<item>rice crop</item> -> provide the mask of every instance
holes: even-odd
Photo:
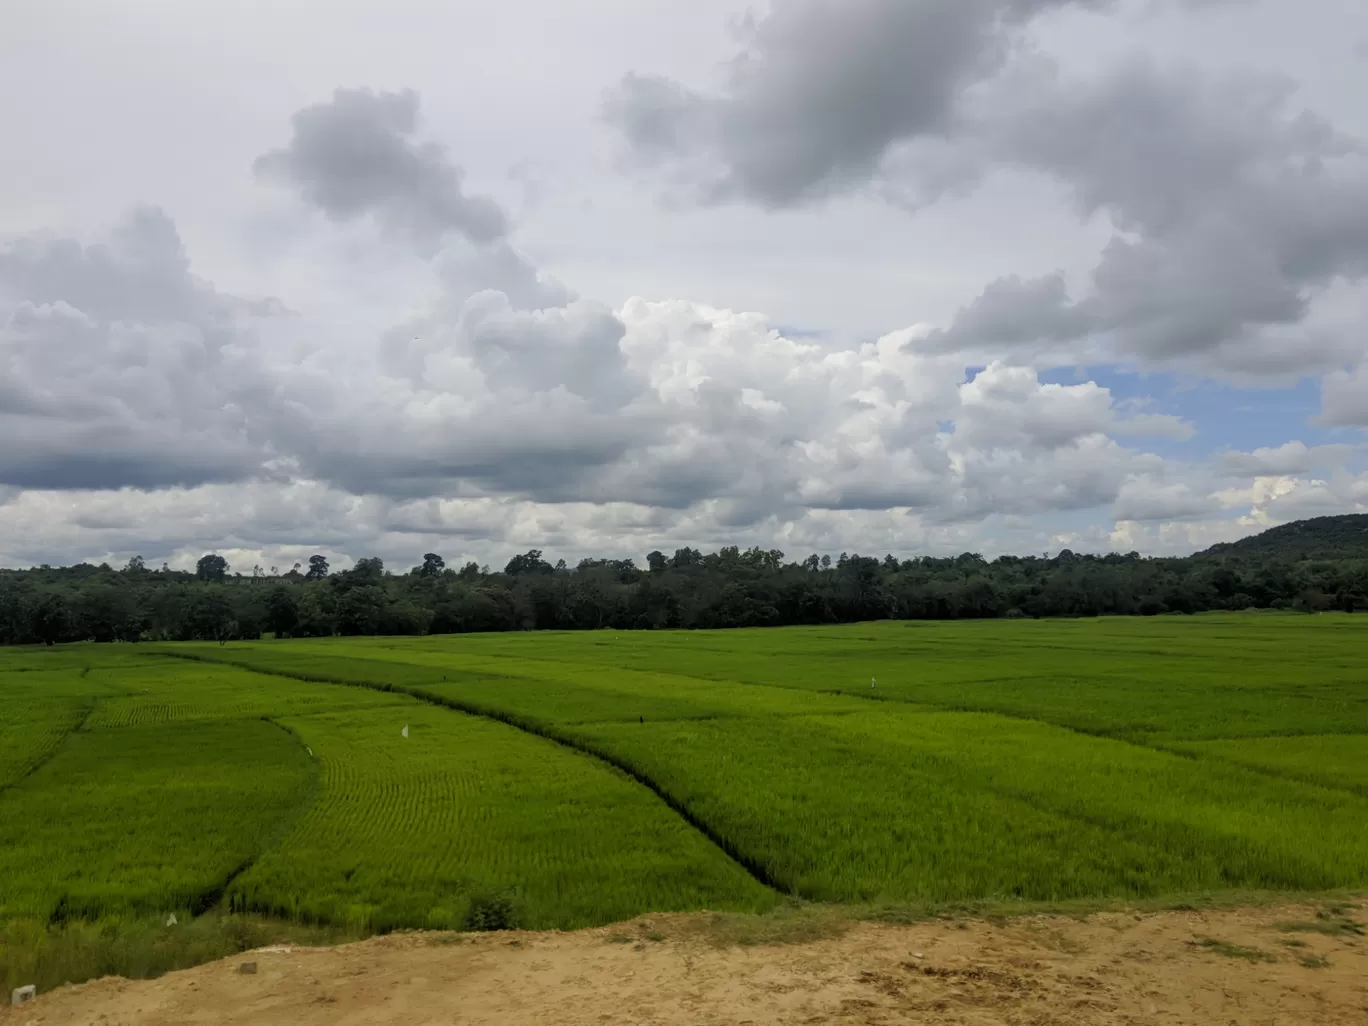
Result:
[[[490,902],[506,901],[505,925],[570,928],[616,921],[649,910],[679,910],[704,907],[758,910],[773,903],[774,897],[645,789],[589,759],[504,725],[409,701],[360,715],[327,713],[284,720],[322,762],[322,798],[285,839],[232,885],[228,899],[233,910],[267,912],[309,922],[327,922],[379,929],[397,926],[456,928],[470,924]]]
[[[1364,618],[1215,616],[1185,619],[1022,623],[880,624],[841,628],[614,635],[610,632],[256,644],[209,655],[276,670],[401,690],[513,723],[604,757],[655,788],[752,869],[784,891],[812,898],[883,901],[1148,895],[1228,888],[1311,889],[1368,883],[1368,852],[1358,826],[1368,808],[1352,787],[1362,776],[1368,693],[1359,664]],[[1249,752],[1297,750],[1294,768]]]
[[[1173,745],[1176,750],[1211,759],[1219,759],[1271,774],[1343,789],[1368,797],[1368,734],[1335,734],[1327,735],[1275,736],[1270,737],[1181,743]]]
[[[400,927],[581,926],[663,909],[764,909],[787,895],[827,901],[880,903],[1147,896],[1240,889],[1309,890],[1368,887],[1368,674],[1363,669],[1368,617],[1229,615],[1116,620],[914,623],[710,632],[600,632],[68,647],[0,652],[0,922],[55,923],[150,915],[204,906],[362,932]]]
[[[307,801],[314,787],[315,766],[285,730],[264,721],[243,720],[135,728],[74,731],[44,766],[0,795],[0,917],[49,921],[204,908],[214,903],[229,879],[273,840],[283,822]]]

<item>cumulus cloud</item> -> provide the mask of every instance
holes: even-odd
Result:
[[[98,535],[109,551],[145,548],[151,509],[187,525],[164,529],[188,548],[217,536],[244,551],[269,539],[335,538],[329,523],[364,522],[360,537],[514,538],[490,519],[529,509],[545,540],[598,538],[587,526],[611,509],[616,530],[713,540],[746,535],[794,539],[835,536],[826,514],[856,515],[881,524],[879,538],[919,536],[985,517],[1106,505],[1126,478],[1154,461],[1110,437],[1127,419],[1104,387],[1042,383],[1030,369],[995,364],[966,379],[962,360],[908,351],[906,331],[848,349],[788,338],[764,318],[680,301],[631,301],[617,312],[580,300],[533,310],[518,309],[496,290],[453,299],[439,290],[431,311],[370,344],[339,353],[324,343],[273,344],[311,326],[309,314],[258,324],[239,302],[194,278],[169,220],[137,213],[164,248],[56,245],[88,263],[99,253],[107,276],[125,274],[148,254],[178,269],[168,280],[190,298],[173,307],[119,297],[118,320],[92,296],[119,295],[95,274],[88,289],[68,292],[94,313],[33,289],[24,274],[10,274],[6,287],[53,301],[16,299],[7,314],[0,407],[12,445],[0,460],[0,482],[26,489],[4,507],[11,538],[26,538],[24,525],[65,508],[64,524],[39,533],[45,546]]]
[[[293,135],[288,145],[259,156],[253,167],[261,178],[293,187],[309,202],[335,221],[348,221],[371,215],[387,229],[431,246],[450,233],[456,233],[478,243],[494,242],[508,234],[508,222],[501,208],[490,198],[467,195],[462,188],[463,172],[437,143],[416,141],[420,100],[414,91],[377,92],[367,89],[338,89],[330,101],[305,107],[292,116]]]
[[[1244,74],[1220,79],[1137,61],[1088,83],[1051,75],[1018,95],[981,128],[994,161],[1047,174],[1066,184],[1083,214],[1105,213],[1116,230],[1081,297],[1072,299],[1058,273],[1030,279],[1008,277],[993,283],[927,344],[965,351],[1027,345],[1039,353],[1066,343],[1097,342],[1112,359],[1188,364],[1255,376],[1301,374],[1341,362],[1363,348],[1356,334],[1309,331],[1317,301],[1339,282],[1360,282],[1368,270],[1368,166],[1359,141],[1345,137],[1323,119],[1292,107],[1293,86],[1284,81]]]
[[[1249,452],[1227,451],[1218,455],[1217,464],[1228,475],[1241,477],[1280,477],[1305,474],[1315,470],[1342,466],[1354,455],[1355,447],[1345,444],[1309,446],[1300,441],[1290,441],[1280,446],[1259,448]]]
[[[1216,496],[1226,508],[1250,507],[1251,513],[1276,524],[1303,518],[1325,515],[1368,511],[1368,475],[1341,471],[1321,477],[1298,477],[1290,475],[1258,477],[1246,485],[1217,492]]]
[[[1000,282],[947,333],[918,326],[852,345],[789,336],[764,317],[680,300],[631,299],[616,310],[573,295],[517,253],[499,207],[464,194],[459,170],[443,150],[417,136],[417,95],[344,90],[296,114],[289,142],[256,161],[257,170],[336,222],[367,218],[414,248],[430,299],[376,336],[334,331],[338,321],[275,300],[232,296],[196,276],[173,221],[157,209],[137,209],[100,241],[22,239],[0,246],[0,427],[8,444],[0,450],[0,562],[67,561],[76,553],[188,556],[218,546],[240,560],[288,561],[308,546],[351,556],[456,544],[483,561],[506,547],[558,547],[585,554],[636,545],[755,543],[798,551],[959,546],[990,549],[993,537],[1036,548],[1065,536],[1034,526],[1034,518],[1090,509],[1134,523],[1200,515],[1244,501],[1233,492],[1206,499],[1135,439],[1190,437],[1192,424],[1117,398],[1097,382],[1043,382],[1038,363],[1024,358],[1040,322],[1060,345],[1105,320],[1097,304],[1071,300],[1063,277]],[[990,50],[1042,5],[970,3],[962,9],[927,4],[916,17],[943,17]],[[1111,199],[1134,216],[1123,242],[1188,230],[1200,209]],[[855,165],[809,160],[810,182],[754,178],[795,196],[840,180]],[[967,372],[970,344],[946,341],[956,330],[992,340],[998,351]],[[806,22],[756,24],[762,50]],[[1355,480],[1333,478],[1318,495],[1358,503]],[[1295,460],[1253,454],[1268,473],[1296,474]],[[1328,142],[1322,165],[1298,171],[1315,179],[1333,161]],[[1070,167],[1103,159],[1071,152]],[[1288,177],[1275,161],[1268,180]]]
[[[150,550],[158,532],[189,550],[214,541],[278,561],[292,544],[397,546],[418,539],[454,539],[479,551],[503,543],[588,545],[609,535],[719,543],[740,537],[793,545],[837,539],[843,548],[963,536],[956,527],[990,518],[1108,507],[1129,479],[1156,470],[1161,462],[1115,438],[1172,431],[1169,419],[1147,423],[1098,384],[1046,384],[1031,368],[996,363],[967,376],[961,358],[909,349],[910,329],[850,348],[787,337],[764,317],[684,302],[633,300],[615,312],[580,299],[532,310],[516,308],[501,291],[447,294],[436,262],[437,296],[429,312],[344,353],[294,337],[311,326],[309,314],[264,323],[192,275],[173,226],[144,212],[136,214],[175,256],[171,283],[192,298],[174,307],[120,304],[117,323],[92,295],[119,295],[99,280],[70,294],[97,312],[89,315],[63,300],[15,302],[8,318],[0,407],[15,445],[0,460],[0,481],[27,489],[4,508],[11,538],[28,538],[25,525],[66,509],[64,524],[32,534],[35,559],[62,545],[98,536],[104,552]],[[126,274],[135,258],[112,241],[60,251],[107,260],[106,275]],[[28,278],[14,273],[5,281],[22,293]],[[345,543],[345,523],[359,533]]]
[[[1234,378],[1297,378],[1360,358],[1365,344],[1355,332],[1315,324],[1328,291],[1368,275],[1368,162],[1362,142],[1296,105],[1294,82],[1253,73],[1209,74],[1134,58],[1088,78],[1063,73],[1050,58],[1019,44],[1023,28],[1046,11],[1073,8],[1112,9],[1114,3],[1061,0],[858,0],[781,0],[762,18],[751,19],[721,88],[709,94],[652,76],[628,75],[610,95],[606,111],[637,159],[693,186],[703,201],[735,199],[767,207],[800,206],[836,192],[868,189],[915,207],[949,190],[968,191],[997,169],[1043,175],[1065,187],[1082,217],[1104,216],[1115,231],[1084,287],[1072,293],[1063,274],[1008,275],[990,283],[950,324],[917,344],[993,358],[1011,346],[1045,361],[1068,362],[1087,357],[1145,364],[1177,364]]]
[[[19,240],[0,247],[0,430],[7,442],[0,450],[0,483],[33,488],[120,487],[151,488],[238,479],[253,472],[270,456],[270,445],[247,415],[270,391],[267,372],[252,352],[253,303],[224,294],[193,276],[174,224],[158,209],[135,209],[102,243],[84,246],[72,240]]]
[[[1118,551],[1136,550],[1159,555],[1186,555],[1221,542],[1230,542],[1296,520],[1318,516],[1368,512],[1368,474],[1356,474],[1340,470],[1321,477],[1303,477],[1292,474],[1260,476],[1236,487],[1219,489],[1204,500],[1196,490],[1182,485],[1161,486],[1146,499],[1144,487],[1136,490],[1137,502],[1131,503],[1129,486],[1114,510],[1117,521],[1107,541]],[[1234,515],[1209,518],[1217,510],[1234,511]]]
[[[1040,15],[1060,9],[1103,10],[1117,6],[1115,0],[779,0],[761,16],[749,15],[740,25],[738,52],[724,65],[721,88],[707,93],[657,75],[629,72],[606,96],[604,112],[641,165],[666,171],[692,185],[702,201],[741,200],[775,208],[801,204],[836,191],[869,185],[898,148],[915,148],[918,161],[931,159],[925,175],[947,189],[967,166],[939,144],[955,140],[966,131],[966,93],[1001,72],[1022,43],[1022,30]],[[1186,0],[1186,6],[1208,6],[1213,0]]]
[[[1001,68],[1016,29],[1044,10],[1068,6],[1104,6],[1104,0],[778,0],[765,16],[744,22],[740,52],[726,65],[724,86],[715,94],[699,93],[663,77],[629,73],[608,96],[605,113],[643,164],[671,166],[692,178],[706,200],[741,199],[779,208],[869,181],[895,141],[952,131],[962,91]]]
[[[1209,495],[1203,495],[1185,483],[1165,483],[1149,478],[1130,478],[1123,484],[1112,508],[1112,516],[1118,521],[1149,521],[1172,520],[1210,514],[1220,508],[1220,501]]]
[[[1277,522],[1257,515],[1248,515],[1228,519],[1206,520],[1180,520],[1169,522],[1145,522],[1130,520],[1117,521],[1106,540],[1114,551],[1124,552],[1137,551],[1160,556],[1186,556],[1216,544],[1232,542],[1277,526]]]

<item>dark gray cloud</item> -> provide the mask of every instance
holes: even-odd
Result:
[[[518,308],[502,291],[455,285],[449,263],[440,264],[438,283],[448,286],[428,317],[396,330],[388,344],[348,352],[325,339],[302,342],[314,329],[308,318],[288,318],[259,333],[251,311],[263,307],[222,293],[194,276],[174,224],[160,210],[138,209],[99,242],[16,240],[0,253],[0,486],[61,490],[188,487],[256,478],[286,480],[295,475],[325,481],[357,494],[429,495],[460,489],[551,498],[591,494],[590,471],[647,442],[652,423],[621,411],[645,386],[627,367],[619,343],[626,328],[610,311],[579,301],[533,309]],[[507,256],[496,244],[492,274],[497,281],[508,268]],[[263,311],[275,319],[281,305],[267,302]],[[565,299],[550,285],[539,298]]]
[[[250,339],[252,303],[222,293],[192,275],[175,226],[160,210],[145,208],[132,211],[103,242],[85,246],[72,240],[18,240],[0,248],[0,437],[0,483],[35,488],[131,487],[156,488],[238,479],[254,472],[268,456],[268,448],[256,435],[247,413],[268,390],[264,374],[242,347]]]
[[[1020,43],[1024,26],[1052,9],[1111,9],[1119,0],[777,0],[762,17],[750,16],[741,25],[738,53],[723,67],[724,82],[716,93],[700,92],[658,75],[628,73],[608,94],[603,111],[639,163],[682,179],[703,201],[742,200],[770,207],[787,207],[871,183],[898,147],[923,145],[917,156],[919,177],[932,192],[952,191],[968,169],[960,156],[940,144],[956,142],[966,129],[966,93],[1000,73]],[[1185,6],[1207,6],[1224,0],[1185,0]]]
[[[479,243],[494,242],[507,234],[509,224],[502,210],[491,198],[467,195],[462,188],[463,173],[438,143],[416,141],[420,100],[414,91],[376,92],[366,89],[338,89],[330,101],[306,107],[292,116],[293,136],[286,147],[261,155],[253,166],[260,177],[295,188],[305,200],[336,221],[350,221],[370,214],[386,229],[427,246],[436,246],[451,232]]]
[[[40,307],[64,303],[100,323],[149,320],[195,324],[214,341],[225,341],[231,330],[235,308],[246,302],[217,294],[211,285],[195,278],[174,222],[158,207],[138,207],[128,212],[112,229],[107,240],[87,245],[70,238],[19,238],[0,244],[0,300],[25,301]],[[259,310],[272,310],[270,300],[257,301]]]
[[[1236,373],[1293,375],[1332,365],[1361,350],[1362,339],[1303,329],[1319,297],[1336,282],[1360,280],[1368,271],[1368,167],[1359,142],[1340,135],[1328,122],[1294,107],[1288,83],[1247,75],[1216,79],[1136,62],[1093,82],[1054,80],[1009,104],[981,130],[995,161],[1045,173],[1066,184],[1083,214],[1104,213],[1117,230],[1092,274],[1087,291],[1073,300],[1059,275],[995,281],[942,332],[933,333],[923,344],[950,349],[1000,351],[1003,345],[1033,345],[1039,348],[1091,338],[1105,345],[1112,358],[1157,362],[1188,361]]]
[[[655,75],[630,74],[607,97],[606,117],[621,131],[637,158],[649,165],[683,165],[708,199],[742,199],[776,207],[796,204],[836,189],[868,182],[895,141],[952,132],[962,91],[1001,68],[1016,28],[1044,10],[1068,5],[1103,6],[1109,0],[779,0],[764,17],[745,22],[741,51],[726,66],[723,90],[707,96]]]
[[[1063,273],[1007,276],[994,282],[946,329],[917,344],[994,355],[1006,345],[1062,354],[1100,345],[1108,359],[1201,365],[1211,371],[1253,377],[1315,373],[1358,358],[1363,340],[1313,325],[1321,296],[1336,283],[1360,281],[1368,271],[1368,168],[1364,145],[1297,105],[1295,82],[1253,73],[1208,74],[1134,59],[1087,79],[1063,75],[1050,58],[1018,46],[1024,25],[1051,9],[1117,7],[1108,0],[1072,4],[1069,0],[779,0],[764,17],[749,21],[720,91],[706,94],[658,77],[629,75],[611,92],[606,110],[637,158],[692,186],[704,200],[737,199],[768,207],[800,205],[833,192],[871,188],[896,202],[918,206],[943,193],[969,191],[996,169],[1027,171],[1060,182],[1083,217],[1104,216],[1116,231],[1085,286],[1072,295]]]

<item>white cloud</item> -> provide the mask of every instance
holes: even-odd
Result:
[[[1168,523],[1143,523],[1135,521],[1119,521],[1110,534],[1109,540],[1112,550],[1122,552],[1136,551],[1159,556],[1185,556],[1216,544],[1235,541],[1263,531],[1277,524],[1252,515],[1229,520],[1183,521]]]
[[[1277,447],[1262,447],[1249,452],[1226,451],[1218,454],[1217,463],[1226,474],[1242,477],[1261,477],[1305,474],[1313,470],[1343,465],[1355,452],[1355,447],[1344,444],[1309,446],[1302,442],[1294,440]]]
[[[1173,520],[1192,517],[1213,512],[1219,507],[1219,501],[1208,495],[1203,495],[1184,483],[1164,483],[1143,477],[1128,479],[1120,490],[1112,510],[1113,517],[1118,521],[1148,521]]]

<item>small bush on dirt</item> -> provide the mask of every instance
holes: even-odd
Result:
[[[511,896],[505,893],[487,893],[473,896],[464,920],[464,927],[470,931],[492,931],[513,930],[519,927],[521,919],[517,906]]]

